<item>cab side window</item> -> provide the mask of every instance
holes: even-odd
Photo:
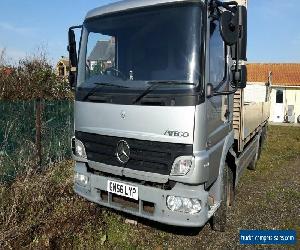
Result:
[[[214,87],[215,86],[216,86],[224,79],[225,75],[225,47],[224,42],[221,36],[219,28],[219,22],[217,21],[213,21],[215,22],[211,22],[210,29],[210,83],[212,83]]]

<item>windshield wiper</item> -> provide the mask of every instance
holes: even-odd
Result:
[[[96,92],[97,89],[102,86],[106,87],[110,87],[125,88],[129,88],[125,86],[124,86],[111,83],[105,83],[95,82],[94,84],[96,85],[92,90],[88,92],[86,96],[83,96],[85,97],[81,100],[85,101]]]
[[[163,80],[159,81],[148,81],[145,83],[150,84],[151,84],[147,89],[134,100],[133,104],[135,104],[137,103],[147,95],[151,92],[157,87],[167,85],[191,85],[195,86],[195,83],[188,82],[184,81],[170,80]]]

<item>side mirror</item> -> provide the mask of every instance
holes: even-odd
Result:
[[[220,32],[223,39],[226,45],[231,45],[235,44],[238,40],[239,31],[238,26],[238,16],[229,11],[224,11],[221,16],[220,19]]]
[[[234,72],[234,81],[236,85],[237,88],[240,89],[244,89],[246,87],[247,81],[247,67],[244,65],[240,65],[239,68],[239,70]]]
[[[71,63],[71,67],[77,67],[77,63],[78,63],[77,59],[77,55],[76,42],[75,34],[74,30],[70,28],[69,30],[68,37],[69,43],[68,47],[70,63]]]
[[[238,6],[239,20],[239,25],[241,28],[239,40],[240,58],[240,60],[242,60],[246,61],[247,59],[247,8],[244,6]]]
[[[244,6],[238,6],[237,9],[238,22],[239,30],[238,38],[237,42],[231,47],[232,54],[232,58],[235,60],[237,60],[237,53],[236,44],[238,45],[239,60],[243,60],[246,61],[247,59],[247,8]]]
[[[75,33],[73,29],[76,28],[78,28],[78,26],[76,27],[72,27],[69,29],[68,36],[68,45],[67,49],[69,53],[70,67],[69,78],[68,76],[69,83],[71,88],[74,88],[76,84],[76,73],[78,64],[77,53],[76,42]]]

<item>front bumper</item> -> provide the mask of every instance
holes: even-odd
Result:
[[[207,202],[208,198],[208,194],[204,189],[204,185],[194,186],[189,186],[179,183],[176,184],[172,190],[165,190],[158,188],[137,184],[139,183],[131,183],[127,181],[121,180],[116,177],[114,178],[91,174],[87,172],[87,169],[85,163],[76,162],[75,171],[82,174],[89,176],[89,184],[85,187],[81,186],[76,183],[75,182],[74,189],[77,194],[92,202],[137,216],[162,223],[176,226],[189,227],[202,227],[208,220],[208,206]],[[106,193],[108,180],[117,181],[131,185],[137,186],[139,190],[139,200],[136,207],[127,206],[123,204],[114,201],[110,192],[106,200],[102,199],[102,194]],[[174,212],[168,209],[166,203],[166,199],[168,195],[199,199],[201,202],[202,210],[198,213],[193,215],[179,212]],[[150,213],[144,210],[144,203],[150,203],[154,205],[154,211]]]

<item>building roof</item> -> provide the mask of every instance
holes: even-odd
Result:
[[[110,41],[98,41],[96,45],[93,49],[91,53],[88,58],[89,61],[108,61],[108,60],[112,61],[114,58],[114,54],[115,46],[114,42]]]
[[[247,63],[248,77],[248,81],[251,82],[267,82],[269,73],[271,70],[272,74],[272,85],[279,86],[300,86],[300,62],[299,64],[295,63],[294,64],[290,63],[280,63],[282,64],[276,63],[271,64],[259,63],[249,63],[248,65]]]
[[[120,1],[106,5],[99,7],[88,12],[86,19],[92,18],[98,16],[104,15],[109,13],[113,13],[122,11],[127,10],[143,7],[153,6],[165,4],[172,4],[178,2],[178,3],[185,2],[199,2],[199,1],[203,2],[205,0],[122,0],[124,1]]]

